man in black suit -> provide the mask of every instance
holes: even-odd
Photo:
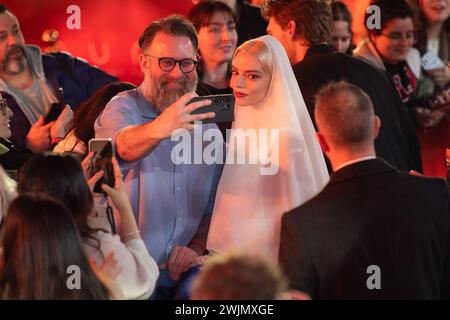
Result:
[[[320,87],[331,81],[345,80],[363,89],[372,99],[376,113],[383,124],[374,145],[378,155],[400,170],[408,171],[413,169],[422,172],[422,165],[419,140],[414,127],[389,77],[382,71],[357,58],[341,53],[336,53],[333,48],[329,45],[331,37],[332,14],[330,6],[325,1],[317,0],[279,0],[277,1],[264,1],[262,8],[262,13],[269,21],[267,32],[275,37],[283,44],[291,63],[304,99],[314,123],[314,97]]]
[[[317,95],[315,114],[319,131],[317,135],[322,148],[332,165],[334,173],[328,185],[314,198],[283,216],[280,249],[280,261],[293,289],[305,291],[314,299],[450,299],[450,195],[444,180],[411,175],[397,170],[381,159],[376,157],[374,142],[380,127],[379,118],[375,116],[371,100],[360,88],[342,81],[337,83],[331,83],[322,88]]]

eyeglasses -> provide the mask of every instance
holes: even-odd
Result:
[[[416,37],[416,33],[414,32],[409,32],[405,34],[394,32],[395,33],[385,34],[381,33],[379,34],[389,39],[394,42],[400,42],[403,38],[407,40],[408,41],[415,41]]]
[[[197,61],[189,58],[178,60],[168,57],[158,57],[146,54],[143,54],[146,56],[158,59],[159,66],[161,70],[165,72],[169,72],[173,70],[175,67],[177,63],[178,63],[180,70],[184,73],[189,73],[195,70],[196,64],[197,66]]]

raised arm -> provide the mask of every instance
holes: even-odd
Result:
[[[178,100],[167,108],[153,121],[142,125],[128,127],[121,130],[116,139],[116,146],[118,154],[122,160],[131,162],[136,161],[150,154],[155,147],[163,140],[169,138],[174,131],[181,128],[192,130],[194,121],[199,121],[205,119],[212,118],[216,115],[212,112],[201,114],[191,115],[190,113],[196,109],[203,106],[209,105],[212,101],[208,100],[200,101],[188,104],[191,99],[197,96],[197,93],[187,93]]]

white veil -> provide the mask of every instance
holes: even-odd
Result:
[[[281,219],[285,212],[302,204],[317,194],[325,186],[329,178],[324,158],[316,138],[314,128],[284,48],[276,39],[270,36],[264,36],[250,41],[261,41],[269,48],[273,56],[273,70],[269,89],[263,101],[253,106],[236,106],[234,122],[227,152],[227,160],[218,187],[207,243],[207,249],[217,252],[239,249],[244,252],[260,253],[274,261],[278,259]],[[274,144],[261,142],[258,146],[258,155],[247,148],[243,149],[233,143],[237,136],[236,129],[279,129],[279,148],[274,148]],[[243,152],[250,158],[259,158],[260,164],[234,164],[232,159],[238,152]],[[273,175],[263,175],[261,171],[268,167],[267,159],[271,166],[279,166],[278,172]]]

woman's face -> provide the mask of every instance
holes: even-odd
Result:
[[[372,36],[371,38],[378,51],[387,62],[394,64],[403,61],[405,61],[411,48],[414,43],[414,28],[412,19],[408,17],[403,19],[397,18],[389,21],[381,31],[381,34]]]
[[[420,0],[420,6],[428,21],[432,23],[435,22],[443,22],[449,17],[450,13],[450,0]]]
[[[207,63],[220,63],[229,61],[232,59],[237,43],[237,38],[236,25],[231,16],[222,12],[218,12],[212,15],[209,26],[206,26],[199,29],[198,33],[199,45],[199,49],[202,59]]]
[[[339,52],[345,53],[350,48],[352,35],[350,31],[349,24],[347,21],[333,21],[332,32],[332,46]]]
[[[7,107],[5,108],[0,108],[0,138],[4,138],[8,139],[12,136],[10,129],[10,119],[13,115],[13,113],[11,109]]]
[[[233,90],[237,105],[244,106],[254,105],[262,101],[266,95],[269,88],[271,77],[263,68],[256,56],[251,54],[251,51],[247,52],[239,52],[235,57],[232,64],[232,75],[230,85]]]

